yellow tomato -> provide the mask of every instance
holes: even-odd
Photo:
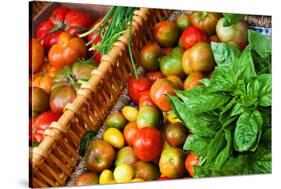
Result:
[[[133,179],[134,175],[134,171],[133,166],[126,163],[121,163],[123,164],[118,165],[115,169],[113,174],[114,176],[115,181],[118,183],[124,183],[129,182]]]
[[[122,132],[120,131],[116,128],[110,128],[106,130],[103,136],[103,139],[114,147],[117,148],[121,148],[123,147],[125,142],[124,139]]]
[[[100,175],[99,180],[99,184],[110,184],[115,183],[113,176],[113,172],[107,169],[103,171],[102,172]]]
[[[177,118],[175,114],[171,113],[170,112],[167,116],[168,121],[171,123],[182,123],[180,119]]]
[[[134,178],[134,179],[130,181],[132,182],[143,182],[145,181],[141,178]]]
[[[122,112],[124,116],[128,121],[132,122],[137,120],[138,112],[139,111],[135,108],[130,106],[125,106],[122,110]]]

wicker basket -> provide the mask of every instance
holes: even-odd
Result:
[[[90,129],[97,131],[107,115],[115,104],[121,94],[127,83],[129,76],[133,74],[133,69],[131,64],[127,47],[129,32],[129,28],[113,46],[108,55],[103,56],[98,69],[92,72],[92,76],[88,82],[83,84],[78,92],[76,99],[71,103],[66,106],[63,114],[57,122],[53,122],[50,127],[45,133],[45,138],[38,147],[33,149],[32,155],[31,187],[63,186],[70,177],[80,158],[78,152],[79,143],[81,138],[86,131]],[[138,63],[139,61],[138,53],[143,46],[145,44],[153,39],[152,29],[154,24],[160,21],[168,18],[171,14],[173,10],[141,8],[134,13],[132,30],[133,36],[132,48],[135,61]],[[38,15],[34,17],[34,26],[49,15],[52,9],[58,5],[51,3],[44,7],[42,11]],[[84,9],[87,11],[91,11],[90,7],[95,5],[79,5],[67,4],[72,8]],[[97,11],[97,17],[105,12],[108,7],[104,6],[95,6]],[[271,16],[266,21],[266,26],[271,25]],[[253,16],[248,16],[247,19],[253,22]],[[256,19],[259,21],[262,19]]]
[[[78,149],[80,140],[84,133],[90,129],[97,131],[114,104],[115,104],[121,93],[126,86],[129,77],[133,72],[127,48],[129,28],[113,46],[108,55],[103,56],[100,64],[97,70],[93,71],[92,76],[88,82],[83,84],[78,92],[76,99],[71,103],[66,105],[63,114],[57,122],[53,122],[50,127],[45,133],[45,137],[38,147],[34,148],[32,154],[32,160],[31,187],[63,186],[75,167],[79,159]],[[132,43],[133,55],[138,64],[138,53],[145,43],[153,39],[152,28],[155,23],[165,19],[170,15],[171,10],[162,10],[142,8],[134,12],[132,28],[133,39]]]

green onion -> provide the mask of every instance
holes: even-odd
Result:
[[[138,80],[138,76],[136,71],[136,67],[133,56],[131,47],[132,29],[132,19],[134,11],[138,8],[130,7],[120,7],[114,6],[112,7],[111,7],[102,20],[102,21],[95,25],[95,27],[84,33],[79,35],[80,38],[84,37],[98,30],[99,33],[98,37],[100,35],[102,39],[101,42],[91,47],[89,50],[97,50],[101,55],[105,55],[108,54],[112,47],[113,43],[115,43],[118,38],[125,32],[126,32],[126,27],[128,23],[130,23],[129,28],[130,26],[130,31],[128,43],[128,47],[130,58],[133,66],[134,74]],[[88,45],[92,44],[95,39],[93,39],[85,45]]]

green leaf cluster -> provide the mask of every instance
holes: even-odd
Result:
[[[272,97],[271,52],[271,40],[263,35],[255,31],[249,30],[248,38],[249,44],[242,52],[236,47],[230,44],[222,43],[211,43],[211,46],[217,66],[216,66],[211,79],[206,79],[202,80],[203,85],[195,88],[189,91],[176,90],[176,96],[168,96],[170,102],[177,117],[183,121],[192,134],[188,136],[184,145],[184,150],[193,152],[200,157],[200,165],[195,166],[195,177],[253,174],[271,173],[271,111]]]

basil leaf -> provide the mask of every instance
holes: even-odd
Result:
[[[249,161],[248,167],[246,174],[252,174],[271,173],[272,167],[272,157],[271,150],[265,149],[264,147],[260,147],[251,157],[251,161]]]
[[[263,57],[263,58],[267,57],[271,54],[272,50],[271,40],[266,36],[262,34],[259,32],[253,30],[249,30],[248,35],[248,40],[251,47],[251,49],[252,49],[259,54],[259,56]]]
[[[198,165],[194,165],[194,174],[193,178],[199,178],[211,176],[212,174],[211,170],[205,167]]]
[[[228,92],[232,91],[236,83],[235,77],[235,73],[232,67],[232,65],[228,65],[222,65],[214,68],[216,69],[213,72],[213,77],[210,84],[208,88],[205,89],[207,93],[208,92],[217,92],[221,91]]]
[[[246,111],[241,114],[238,119],[234,133],[234,148],[236,151],[243,152],[248,151],[255,143],[258,137],[258,135],[259,131],[262,126],[262,122],[263,122],[260,112],[257,110],[253,111]]]
[[[271,127],[271,119],[272,121],[271,116],[271,107],[262,108],[264,107],[260,108],[259,109],[259,110],[261,113],[263,121],[263,126],[264,128]]]
[[[245,168],[245,164],[246,166],[248,162],[248,155],[240,154],[238,156],[234,157],[233,156],[229,157],[227,161],[224,164],[219,171],[220,172],[219,174],[220,176],[235,175],[241,174]]]
[[[260,143],[264,145],[266,148],[271,149],[271,144],[272,146],[271,142],[272,136],[272,132],[271,128],[267,128],[263,133],[263,134],[261,138]]]
[[[245,111],[241,103],[239,102],[237,102],[234,106],[232,110],[231,111],[230,115],[231,117],[239,115]]]
[[[194,113],[198,113],[211,111],[216,109],[222,106],[229,100],[229,96],[225,96],[227,95],[221,93],[217,93],[213,94],[202,94],[199,96],[194,96],[182,99],[187,109]]]
[[[250,80],[250,81],[247,86],[247,94],[252,96],[253,98],[257,98],[259,95],[261,88],[260,83],[258,79],[254,79]]]
[[[235,74],[235,79],[236,81],[240,79],[244,80],[247,84],[248,83],[250,79],[257,76],[254,65],[252,57],[251,50],[250,46],[248,45],[243,51],[239,59],[239,61],[236,61],[233,65],[233,70]]]
[[[252,51],[252,56],[255,68],[258,75],[265,73],[271,73],[271,56],[265,57],[266,58],[261,57],[254,51]]]
[[[217,64],[217,65],[226,64],[231,64],[235,62],[239,57],[241,53],[239,49],[235,46],[227,43],[219,43],[211,42],[211,46],[214,57]]]
[[[260,94],[259,105],[263,107],[266,107],[271,106],[272,102],[272,78],[271,74],[263,74],[258,76],[258,81],[259,81],[261,86],[262,86]]]
[[[225,140],[225,132],[224,134],[223,130],[219,130],[221,131],[217,132],[213,139],[211,140],[208,146],[207,158],[207,162],[205,163],[210,164],[222,149],[225,145],[226,141]]]
[[[230,26],[240,21],[241,21],[241,20],[243,17],[244,16],[240,14],[224,13],[223,12],[224,20],[223,26],[225,27]]]
[[[220,152],[215,160],[214,165],[213,164],[214,169],[220,169],[227,159],[228,159],[230,152],[232,144],[232,142],[231,131],[228,129],[226,129],[224,130],[225,134],[226,145],[224,149]]]
[[[194,135],[189,135],[186,139],[185,143],[183,147],[183,149],[189,151],[189,150],[200,156],[206,156],[207,152],[207,149],[210,139],[206,138],[196,135],[192,134]]]
[[[196,134],[200,136],[208,137],[212,137],[215,133],[215,132],[210,126],[210,124],[214,124],[213,121],[214,120],[205,119],[204,115],[196,115],[191,112],[185,111],[182,110],[186,110],[186,107],[183,102],[176,97],[174,96],[167,96],[171,105],[173,109],[173,111],[179,119],[183,121],[187,128],[194,134]]]

